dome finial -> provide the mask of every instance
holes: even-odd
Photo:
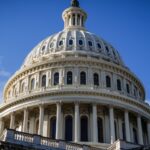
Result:
[[[71,2],[71,6],[74,7],[81,7],[79,5],[79,1],[77,0],[72,0]]]

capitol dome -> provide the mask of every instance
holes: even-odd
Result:
[[[21,67],[7,82],[4,89],[4,102],[0,106],[0,134],[3,134],[3,131],[8,128],[18,131],[32,134],[36,134],[53,139],[60,139],[76,143],[85,144],[103,149],[110,147],[119,139],[124,141],[133,145],[145,145],[150,144],[150,107],[145,101],[145,90],[141,82],[125,65],[117,50],[110,44],[103,39],[94,34],[87,31],[85,27],[85,22],[87,18],[86,12],[80,8],[78,0],[72,0],[71,6],[64,11],[62,15],[64,22],[64,30],[50,36],[42,41],[36,46],[31,51],[25,59]]]
[[[24,67],[23,68],[38,62],[48,59],[53,56],[60,55],[82,55],[90,57],[94,57],[98,59],[102,59],[106,61],[112,62],[119,65],[123,66],[123,62],[119,55],[118,51],[111,45],[104,40],[100,38],[94,34],[87,31],[81,30],[79,30],[77,26],[76,28],[72,29],[64,29],[64,30],[45,39],[41,42],[34,48],[33,49],[26,58],[24,63],[22,67]]]

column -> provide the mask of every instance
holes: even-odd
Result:
[[[43,135],[43,127],[44,113],[44,109],[43,105],[40,105],[39,108],[39,126],[38,133],[39,135]]]
[[[75,131],[74,135],[75,135],[74,141],[77,142],[79,142],[80,138],[80,121],[79,108],[79,103],[75,103],[75,113],[74,111],[75,115]]]
[[[64,85],[64,70],[63,67],[60,71],[60,85]]]
[[[92,69],[90,68],[88,68],[88,81],[87,81],[90,87],[91,86],[92,87],[93,86],[93,82]]]
[[[76,66],[74,69],[74,83],[77,87],[79,80],[78,82],[79,78],[79,70]]]
[[[61,137],[61,125],[62,127],[61,116],[62,116],[61,113],[61,104],[59,103],[57,103],[57,108],[56,121],[56,139],[60,139]]]
[[[150,144],[150,121],[148,121],[147,126],[147,132],[148,140],[148,144]]]
[[[15,127],[15,117],[14,113],[11,113],[10,120],[10,129],[14,129]]]
[[[115,92],[117,89],[117,76],[114,72],[113,75],[113,81],[112,88]]]
[[[122,130],[123,132],[122,127],[122,121],[120,117],[118,120],[119,135],[119,139],[123,139],[123,133]]]
[[[0,118],[0,134],[3,132],[4,128],[4,122],[2,118]]]
[[[98,142],[98,133],[97,120],[97,108],[96,104],[93,104],[92,111],[93,109],[93,142],[96,143]]]
[[[113,144],[115,140],[115,134],[114,121],[114,111],[113,107],[110,107],[109,110],[110,124],[110,138],[111,144]]]
[[[142,127],[141,120],[141,116],[138,116],[137,118],[137,122],[138,136],[138,143],[142,145],[143,145],[143,136]]]
[[[27,131],[28,123],[28,112],[27,108],[25,109],[24,110],[24,114],[23,127],[23,132],[29,132]]]
[[[127,110],[126,109],[124,113],[125,123],[125,131],[126,137],[126,141],[131,142],[130,128],[129,121],[129,114]]]

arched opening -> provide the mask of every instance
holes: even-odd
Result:
[[[79,27],[80,23],[80,15],[78,15],[77,18],[77,24]]]
[[[106,87],[109,88],[111,87],[111,80],[109,76],[106,76]]]
[[[115,140],[119,139],[118,138],[118,132],[117,123],[115,119],[114,123],[115,133]]]
[[[126,90],[129,95],[130,93],[130,91],[129,84],[126,84]]]
[[[80,120],[81,124],[80,131],[81,135],[80,139],[82,140],[80,141],[88,141],[88,120],[87,116],[82,116]]]
[[[31,89],[32,91],[35,87],[35,81],[34,77],[31,81]]]
[[[133,142],[136,144],[138,144],[137,133],[137,131],[134,127],[133,130]]]
[[[42,87],[46,87],[46,75],[43,75],[42,78]]]
[[[68,72],[67,73],[67,84],[71,85],[72,83],[72,72],[70,71]]]
[[[50,138],[55,139],[56,131],[56,117],[55,116],[51,118],[50,121]]]
[[[38,134],[39,124],[39,120],[37,120],[35,126],[35,133]]]
[[[94,85],[99,86],[99,75],[96,73],[94,73],[93,77],[94,81]]]
[[[120,79],[117,79],[117,90],[121,91],[122,90],[121,86],[121,82]]]
[[[98,142],[103,143],[104,142],[103,131],[103,122],[102,118],[98,117],[97,121],[98,131]]]
[[[86,85],[86,73],[82,71],[80,74],[80,84],[82,85]]]
[[[54,75],[54,85],[58,85],[59,83],[59,73],[57,71]]]
[[[72,137],[73,137],[72,133],[73,125],[72,120],[72,116],[67,116],[65,119],[65,140],[68,141],[72,141]]]

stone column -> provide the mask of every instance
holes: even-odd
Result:
[[[138,143],[142,145],[143,145],[143,134],[141,120],[141,116],[138,116],[137,118],[137,122],[138,136]]]
[[[92,108],[93,112],[93,142],[96,143],[98,142],[98,132],[97,119],[97,108],[96,104],[93,104]]]
[[[74,132],[75,137],[74,140],[75,142],[79,142],[80,138],[80,121],[79,108],[79,103],[75,103],[75,113],[74,111],[75,115],[75,132],[74,130],[75,134]]]
[[[112,88],[115,92],[117,89],[117,76],[114,72],[113,74],[113,77],[112,82],[113,80]]]
[[[44,107],[45,106],[41,105],[39,107],[39,126],[38,133],[39,135],[43,135],[43,127],[44,113]]]
[[[2,118],[0,118],[0,134],[3,132],[4,128],[4,122]]]
[[[127,110],[126,109],[124,113],[125,123],[125,131],[126,137],[126,141],[131,142],[130,128],[129,121],[129,114]]]
[[[119,135],[119,139],[123,139],[122,124],[122,121],[120,117],[118,120]]]
[[[148,140],[148,144],[150,144],[150,121],[148,121],[147,126],[147,132]]]
[[[79,69],[76,67],[75,66],[74,73],[74,83],[77,87],[79,80]]]
[[[89,86],[93,86],[93,82],[92,69],[90,68],[88,68],[88,75],[87,80],[88,78],[87,83]]]
[[[64,68],[60,69],[60,85],[64,85],[64,81],[65,83],[64,78],[64,69],[62,69]]]
[[[28,111],[26,107],[24,110],[24,114],[23,127],[23,132],[29,132],[27,131],[28,129],[27,130],[28,124]]]
[[[59,103],[57,103],[57,108],[56,121],[56,139],[60,139],[62,134],[61,133],[61,125],[62,127],[61,116],[62,116],[61,113],[61,104]]]
[[[115,134],[114,121],[114,111],[113,107],[110,107],[109,110],[110,124],[110,136],[111,140],[110,138],[111,144],[113,144],[115,140]]]
[[[14,129],[15,127],[15,116],[14,111],[12,114],[11,112],[10,119],[10,129]]]

